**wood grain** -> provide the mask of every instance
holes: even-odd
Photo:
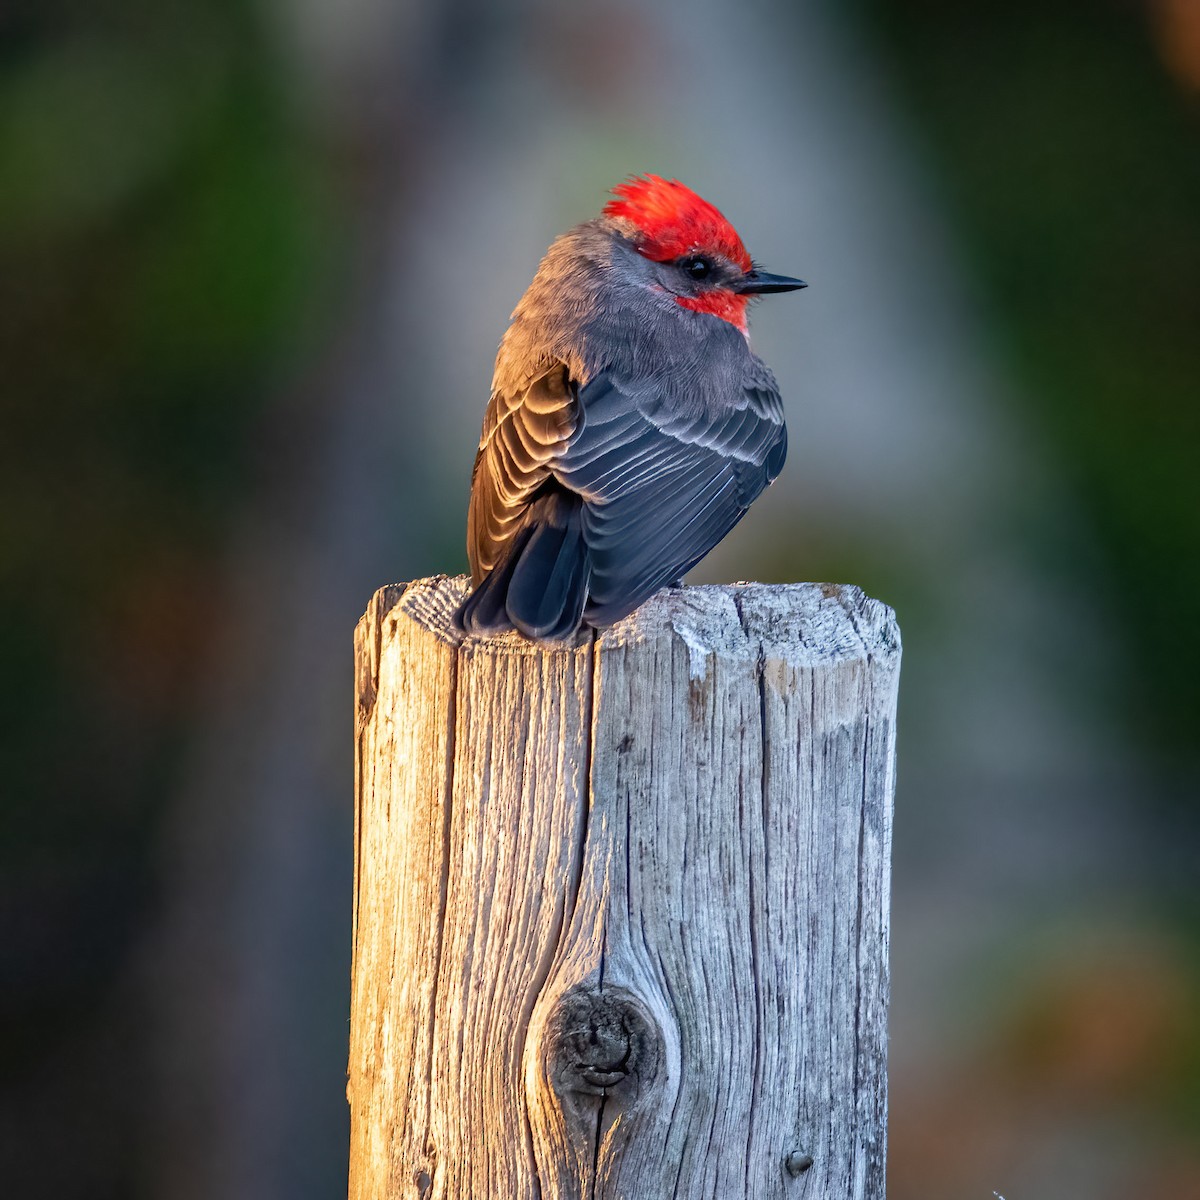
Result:
[[[378,592],[357,631],[358,710],[357,845],[349,1096],[352,1108],[351,1199],[630,1198],[881,1198],[884,1192],[889,877],[899,636],[891,611],[853,588],[813,585],[686,588],[662,593],[613,629],[545,647],[510,636],[463,641],[450,622],[466,580],[440,577]]]

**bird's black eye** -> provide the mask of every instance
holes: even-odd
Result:
[[[693,280],[702,281],[708,278],[712,274],[714,267],[712,261],[702,256],[693,256],[683,260],[682,265],[684,270]]]

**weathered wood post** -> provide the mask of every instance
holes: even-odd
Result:
[[[584,1200],[880,1199],[884,1194],[889,878],[899,637],[891,610],[853,588],[814,585],[705,587],[664,592],[614,629],[545,648],[509,636],[465,642],[450,623],[466,581],[439,577],[379,591],[358,628],[357,817],[353,984],[348,1094],[352,1109],[350,1200]]]

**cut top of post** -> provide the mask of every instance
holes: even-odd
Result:
[[[366,636],[377,651],[378,635],[370,630],[390,615],[412,621],[445,642],[458,646],[465,641],[518,651],[549,645],[576,646],[596,636],[609,645],[632,644],[655,638],[670,627],[695,653],[744,656],[748,647],[756,648],[764,659],[776,659],[801,668],[860,659],[885,663],[900,658],[900,634],[893,611],[855,586],[820,583],[775,585],[744,583],[664,589],[629,616],[606,630],[583,629],[567,642],[533,643],[516,633],[467,639],[452,618],[470,587],[466,577],[439,575],[379,589],[360,625],[359,637]]]

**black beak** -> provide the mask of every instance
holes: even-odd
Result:
[[[740,294],[764,294],[788,292],[809,286],[802,280],[780,275],[776,275],[755,269],[749,272],[738,282],[734,284],[733,290]]]

